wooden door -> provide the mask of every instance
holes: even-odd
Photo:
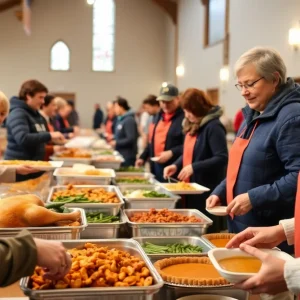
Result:
[[[211,99],[213,103],[213,105],[218,105],[219,103],[219,89],[217,88],[213,88],[211,89],[207,89],[207,93],[208,95]]]
[[[56,92],[52,92],[50,93],[58,97],[64,98],[66,100],[72,100],[74,103],[74,108],[76,105],[76,94],[74,93],[68,93]]]

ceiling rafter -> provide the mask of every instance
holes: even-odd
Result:
[[[15,7],[13,6],[17,6],[21,5],[22,0],[7,0],[5,1],[1,1],[0,4],[0,12],[3,12],[9,9]]]

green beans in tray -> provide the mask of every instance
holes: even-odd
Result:
[[[117,216],[113,216],[100,212],[94,212],[88,213],[86,212],[87,223],[118,223],[120,220],[121,219]]]
[[[149,183],[149,179],[142,178],[136,177],[125,177],[123,178],[119,178],[115,181],[118,183],[132,183],[132,184],[136,183],[143,184],[147,184]]]
[[[138,172],[142,173],[144,172],[144,168],[137,168],[133,166],[128,166],[130,167],[122,167],[117,171],[120,172]]]
[[[52,202],[63,202],[64,204],[69,203],[98,203],[102,201],[94,201],[90,200],[86,197],[83,195],[77,195],[75,196],[59,196],[53,199]]]
[[[148,242],[142,245],[142,246],[144,250],[147,254],[187,254],[198,253],[202,253],[203,251],[202,247],[189,244],[183,244],[179,243],[173,244],[169,244],[164,246],[160,245],[156,245]]]
[[[166,194],[157,192],[158,191],[145,191],[147,192],[143,193],[143,196],[147,198],[170,198],[170,196]]]

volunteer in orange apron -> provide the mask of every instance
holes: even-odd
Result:
[[[150,146],[152,139],[155,125],[154,121],[154,117],[158,114],[160,110],[160,106],[156,96],[152,95],[149,95],[143,102],[143,106],[145,111],[150,115],[150,117],[148,121],[148,144],[145,148],[143,152],[137,160],[135,164],[136,167],[140,167],[144,165],[146,161],[150,158],[150,155],[149,150],[151,146]],[[154,172],[154,168],[153,163],[154,162],[150,161],[150,168],[151,172]]]
[[[185,136],[183,155],[172,164],[164,169],[164,178],[173,176],[178,170],[178,180],[188,182],[195,182],[207,187],[212,190],[225,178],[228,155],[226,139],[226,131],[219,119],[222,114],[222,109],[218,106],[214,106],[210,100],[203,91],[191,88],[185,91],[181,97],[181,104],[185,113],[185,117],[183,129]],[[209,194],[209,191],[200,195],[190,195],[185,197],[186,208],[191,208],[199,210],[213,219],[213,226],[209,228],[212,232],[223,230],[222,219],[209,215],[205,208],[205,201]]]
[[[255,294],[267,293],[268,294],[276,294],[278,300],[293,299],[289,294],[284,292],[288,290],[295,295],[300,295],[300,208],[300,176],[298,176],[298,182],[296,198],[295,217],[291,219],[281,220],[279,225],[270,227],[263,227],[249,228],[235,236],[227,245],[228,248],[234,248],[238,247],[261,260],[263,265],[258,274],[239,284],[235,287],[247,290]],[[257,248],[273,248],[286,240],[291,245],[295,245],[295,255],[296,259],[292,259],[287,261],[268,255]]]
[[[108,142],[113,141],[117,123],[117,118],[114,111],[114,106],[112,102],[108,102],[106,105],[106,114],[107,116],[102,126],[103,136],[107,141]]]
[[[54,123],[55,128],[62,133],[68,135],[68,137],[73,137],[73,135],[75,127],[71,127],[68,121],[68,117],[71,112],[71,107],[64,98],[56,97],[55,102],[57,106],[57,115],[55,116]]]
[[[163,177],[163,169],[168,165],[172,164],[176,159],[182,155],[184,136],[182,130],[182,124],[184,117],[184,113],[180,105],[179,93],[177,87],[171,84],[163,83],[157,101],[159,101],[161,109],[159,113],[155,116],[153,121],[154,125],[151,143],[149,143],[148,156],[151,158],[155,157],[155,160],[152,165],[153,166],[152,171],[158,181],[162,182],[166,181]]]
[[[226,179],[215,189],[207,200],[207,207],[211,208],[218,205],[227,205],[229,232],[238,233],[251,226],[257,227],[262,226],[273,226],[283,219],[291,218],[294,214],[295,199],[297,183],[297,177],[300,167],[300,86],[290,78],[286,78],[286,67],[281,57],[275,50],[267,48],[253,48],[242,55],[236,63],[237,88],[246,101],[247,105],[243,110],[245,119],[229,152],[229,160]],[[293,253],[293,248],[284,243],[279,247],[289,253]]]
[[[53,119],[56,115],[57,110],[57,106],[55,100],[55,96],[50,94],[48,94],[44,99],[44,104],[43,104],[41,109],[39,112],[43,118],[45,128],[46,128],[48,132],[54,132],[55,128],[53,123]],[[63,150],[64,148],[63,146],[59,146],[54,144],[53,142],[49,142],[45,147],[46,152],[44,161],[49,161],[54,152],[57,152]]]

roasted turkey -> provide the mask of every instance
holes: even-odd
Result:
[[[77,221],[80,217],[80,213],[77,211],[70,213],[57,213],[48,209],[44,207],[44,202],[35,195],[32,194],[13,196],[6,198],[0,200],[0,228],[30,227],[38,227],[47,226],[55,223],[61,221]]]

